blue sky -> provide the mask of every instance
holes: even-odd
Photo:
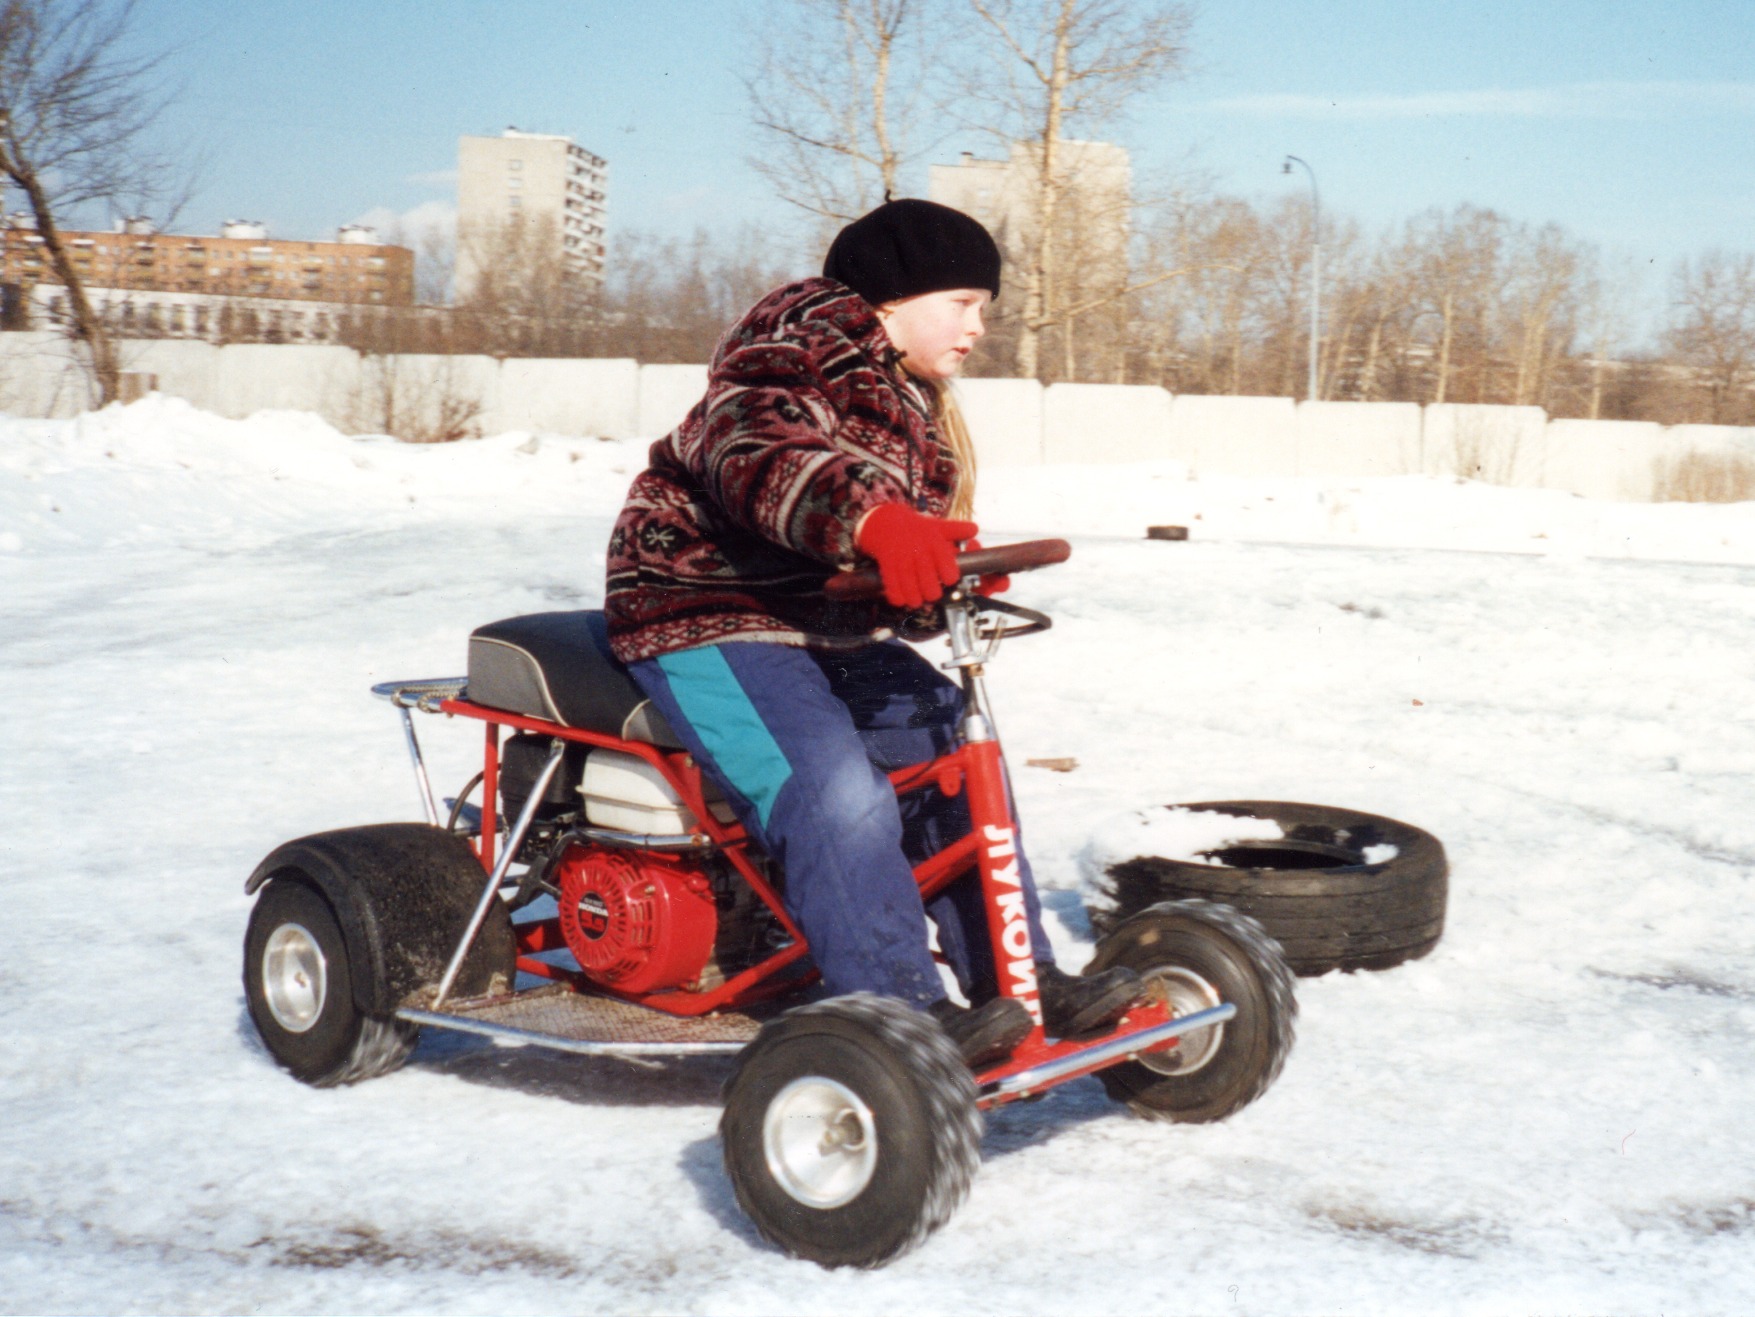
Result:
[[[1435,0],[1211,0],[1196,9],[1188,75],[1138,105],[1116,132],[1144,173],[1197,164],[1222,188],[1263,201],[1305,182],[1278,173],[1288,151],[1315,167],[1325,208],[1376,229],[1427,208],[1469,201],[1530,222],[1558,221],[1576,236],[1656,270],[1709,247],[1755,248],[1755,0],[1540,0],[1440,3]],[[206,161],[201,184],[178,227],[207,232],[228,216],[265,219],[280,237],[317,237],[373,211],[434,211],[452,203],[456,136],[518,128],[566,133],[610,161],[610,238],[634,228],[675,233],[784,219],[786,211],[745,161],[753,146],[739,79],[761,0],[349,0],[141,0],[141,34],[168,46],[184,92],[164,129]]]

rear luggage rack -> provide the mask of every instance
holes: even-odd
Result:
[[[389,700],[400,709],[419,708],[424,712],[435,713],[440,711],[439,705],[443,700],[460,698],[467,686],[467,677],[394,681],[380,683],[371,687],[371,694]]]
[[[467,686],[467,677],[452,678],[393,681],[380,683],[370,688],[373,695],[390,701],[398,710],[415,774],[421,802],[428,824],[439,827],[439,814],[409,710],[416,708],[428,713],[440,713],[442,701],[460,699]]]

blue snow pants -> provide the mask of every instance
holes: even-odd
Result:
[[[966,791],[949,798],[931,786],[899,800],[884,773],[931,759],[950,748],[964,702],[960,688],[902,642],[889,640],[834,654],[763,642],[728,642],[633,663],[628,670],[784,875],[782,893],[788,912],[805,934],[829,995],[869,991],[925,1006],[946,996],[927,942],[926,914],[932,915],[941,949],[966,997],[978,1005],[997,993],[996,973],[978,877],[971,871],[924,906],[910,867],[969,832]],[[1020,871],[1035,958],[1040,965],[1053,962],[1032,877],[1020,851]]]

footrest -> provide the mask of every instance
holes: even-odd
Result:
[[[559,983],[508,996],[457,1003],[440,1012],[406,1008],[397,1012],[398,1017],[420,1025],[482,1034],[507,1044],[540,1046],[583,1054],[648,1055],[677,1055],[736,1052],[754,1038],[762,1022],[747,1014],[732,1011],[703,1017],[679,1017],[612,998],[581,993]]]

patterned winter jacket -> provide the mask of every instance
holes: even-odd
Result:
[[[923,634],[933,618],[876,602],[832,603],[820,591],[826,577],[857,560],[853,532],[864,512],[886,502],[903,502],[931,515],[944,516],[957,481],[955,460],[870,304],[837,282],[818,278],[787,285],[763,298],[720,342],[711,365],[706,394],[677,429],[652,446],[648,469],[635,479],[608,549],[606,608],[611,647],[624,663],[724,641],[764,641],[817,648],[847,648],[891,633]]]

